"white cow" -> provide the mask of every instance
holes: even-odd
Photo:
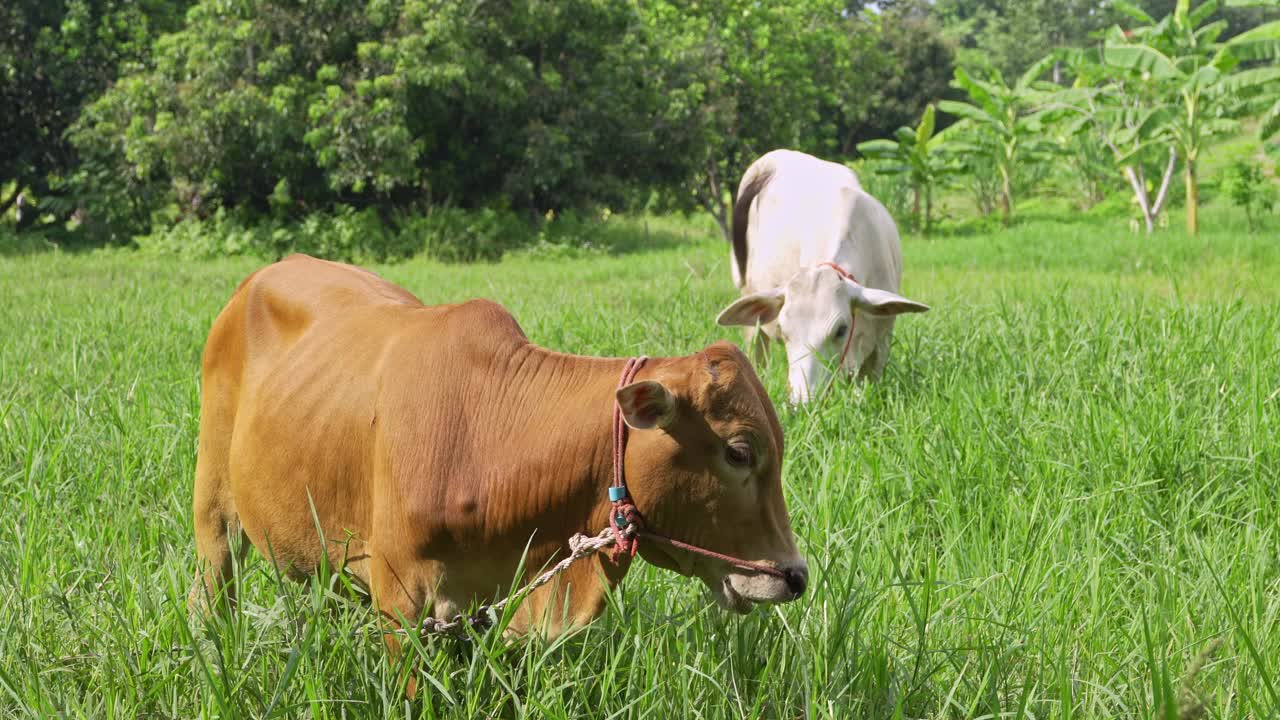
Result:
[[[753,344],[758,362],[766,357],[770,337],[784,342],[789,364],[790,397],[793,403],[805,403],[828,382],[829,369],[838,364],[861,377],[878,379],[886,363],[896,314],[927,311],[929,307],[898,295],[901,278],[901,253],[897,227],[883,205],[862,189],[853,172],[844,166],[791,150],[775,150],[754,161],[742,178],[733,213],[732,275],[743,296],[723,310],[717,320],[718,324],[747,326],[747,344]]]

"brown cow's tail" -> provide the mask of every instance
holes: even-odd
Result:
[[[748,254],[747,233],[751,205],[758,194],[762,192],[772,178],[772,172],[768,170],[761,170],[742,188],[734,204],[732,215],[732,249],[738,268],[740,281],[745,283]]]

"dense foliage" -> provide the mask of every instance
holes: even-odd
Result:
[[[552,211],[603,206],[621,208],[657,204],[688,209],[701,206],[722,219],[737,176],[756,154],[784,145],[820,152],[834,149],[838,132],[871,114],[871,63],[891,67],[890,49],[866,53],[881,25],[830,0],[774,5],[735,0],[706,3],[523,2],[484,4],[391,0],[362,4],[319,1],[303,5],[273,0],[233,3],[206,0],[193,6],[183,29],[156,42],[151,66],[126,76],[85,111],[72,136],[85,162],[76,190],[107,232],[136,233],[158,218],[167,224],[227,210],[247,219],[298,217],[339,207],[375,208],[387,218],[440,206],[508,208],[531,219]]]
[[[1204,143],[1244,114],[1260,117],[1264,137],[1280,125],[1275,79],[1276,23],[1276,2],[1187,2],[926,0],[756,2],[752,0],[624,3],[590,0],[471,3],[440,0],[371,0],[367,2],[264,0],[19,0],[0,9],[0,98],[10,110],[0,131],[0,213],[20,231],[32,226],[97,242],[169,244],[197,237],[194,222],[215,230],[219,247],[273,251],[348,245],[334,238],[381,228],[367,243],[380,258],[414,253],[422,217],[457,218],[453,208],[480,213],[466,226],[532,239],[550,215],[643,209],[706,210],[727,230],[728,212],[741,173],[756,156],[781,146],[848,161],[877,137],[903,140],[933,102],[938,109],[931,163],[962,170],[978,211],[1013,215],[1015,202],[1051,174],[1070,174],[1091,206],[1130,183],[1150,228],[1164,199],[1186,196],[1190,213],[1197,202],[1196,157]],[[916,217],[944,187],[938,177],[922,183],[919,167],[905,177]],[[441,256],[488,257],[505,242],[491,237],[478,248],[461,239]],[[1176,165],[1187,180],[1166,197],[1147,178],[1168,178]],[[1053,88],[1088,91],[1056,98]],[[1149,112],[1162,107],[1159,129]]]
[[[1159,21],[1135,5],[1117,0],[1115,8],[1130,18],[1131,30],[1112,25],[1097,48],[1055,50],[1031,65],[1011,84],[996,67],[985,70],[985,81],[958,67],[954,86],[966,93],[965,101],[942,100],[937,107],[960,120],[944,134],[956,139],[930,148],[933,153],[958,155],[975,191],[976,204],[985,215],[998,202],[1006,225],[1014,214],[1015,198],[1044,177],[1046,168],[1056,160],[1076,171],[1086,206],[1102,201],[1109,164],[1127,180],[1149,233],[1169,197],[1170,181],[1181,163],[1188,232],[1199,231],[1200,179],[1198,170],[1205,149],[1214,137],[1241,131],[1240,118],[1260,116],[1259,135],[1264,141],[1280,128],[1280,20],[1265,22],[1224,42],[1230,22],[1215,18],[1219,0],[1208,0],[1193,7],[1188,0],[1181,0]],[[1068,89],[1061,82],[1064,71],[1075,79]],[[909,129],[898,130],[899,142],[909,138]],[[875,141],[859,146],[884,152]],[[1158,188],[1148,185],[1148,176],[1159,178]],[[1041,79],[1052,70],[1053,82]],[[1235,0],[1234,5],[1250,4],[1250,0]]]
[[[935,132],[936,124],[936,106],[929,104],[915,127],[904,126],[897,129],[892,140],[873,140],[857,145],[859,152],[870,158],[884,160],[885,164],[878,167],[878,172],[904,176],[909,184],[911,196],[910,221],[928,234],[932,224],[932,199],[934,190],[945,177],[957,168],[941,150],[944,136]]]
[[[65,179],[78,167],[78,156],[67,135],[82,107],[110,85],[122,68],[132,67],[149,54],[151,41],[160,33],[178,27],[186,0],[12,0],[0,5],[0,107],[4,108],[0,128],[0,214],[19,204],[34,205],[26,196],[38,198],[64,190]],[[34,211],[14,214],[21,227],[31,225],[38,216]]]

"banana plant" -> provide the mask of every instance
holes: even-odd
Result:
[[[1218,0],[1208,0],[1191,9],[1190,0],[1179,0],[1172,13],[1158,21],[1130,3],[1118,0],[1114,7],[1144,24],[1126,32],[1115,26],[1107,34],[1102,54],[1106,64],[1128,76],[1128,81],[1145,83],[1156,91],[1157,98],[1142,125],[1143,132],[1167,134],[1182,159],[1186,195],[1187,231],[1195,235],[1199,229],[1199,194],[1198,161],[1203,148],[1213,136],[1238,130],[1241,115],[1263,115],[1261,132],[1274,135],[1280,123],[1280,67],[1272,63],[1242,68],[1246,61],[1273,61],[1280,57],[1280,21],[1269,22],[1222,44],[1218,39],[1226,27],[1226,21],[1207,22],[1218,7]],[[1277,5],[1276,0],[1264,2],[1234,1],[1230,5]]]
[[[1178,153],[1157,112],[1152,109],[1155,97],[1146,83],[1128,81],[1102,62],[1100,50],[1096,49],[1063,49],[1054,53],[1075,78],[1074,84],[1055,93],[1046,108],[1056,111],[1054,127],[1060,138],[1072,138],[1076,142],[1098,148],[1107,155],[1131,187],[1149,235],[1154,229],[1156,220],[1163,208],[1177,164]],[[1158,190],[1154,198],[1148,193],[1147,169],[1154,162],[1164,162]]]
[[[956,150],[973,155],[981,155],[995,167],[1000,177],[1000,202],[1005,224],[1009,223],[1015,211],[1014,177],[1024,164],[1054,152],[1055,148],[1044,138],[1040,104],[1048,100],[1058,86],[1037,80],[1053,65],[1055,59],[1051,55],[1034,64],[1010,86],[997,72],[987,82],[973,78],[962,68],[957,68],[952,85],[964,91],[970,97],[968,102],[944,100],[938,103],[938,109],[961,119],[947,131],[951,135],[965,138],[967,142],[953,143]]]
[[[860,143],[856,146],[859,152],[869,158],[886,162],[876,169],[880,173],[906,175],[912,194],[912,212],[913,223],[923,227],[924,234],[929,234],[932,227],[932,203],[933,191],[954,168],[945,155],[943,145],[945,138],[943,133],[935,133],[936,110],[931,103],[925,109],[916,128],[900,127],[895,133],[893,139],[879,139]],[[920,210],[923,202],[923,216]]]

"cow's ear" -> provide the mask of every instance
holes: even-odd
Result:
[[[617,389],[616,397],[624,419],[629,427],[640,430],[668,427],[676,418],[676,400],[669,390],[659,382],[651,380],[642,380]]]
[[[851,289],[851,303],[852,309],[859,310],[873,316],[892,316],[905,313],[925,312],[929,310],[929,306],[911,300],[891,292],[868,287],[845,280]]]
[[[785,290],[780,287],[771,290],[755,293],[740,298],[729,305],[718,315],[717,324],[724,326],[753,326],[767,324],[777,319],[785,301]]]

